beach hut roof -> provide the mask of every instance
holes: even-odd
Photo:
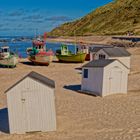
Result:
[[[6,93],[11,89],[14,87],[26,78],[29,77],[39,82],[48,86],[52,88],[55,88],[55,82],[52,80],[44,76],[33,71],[31,72],[20,80],[12,86],[7,90],[4,92]]]
[[[97,46],[93,47],[90,47],[89,51],[95,53],[104,48],[114,48],[112,46],[108,45],[101,45],[103,46],[99,46],[95,47]]]
[[[90,62],[89,63],[84,65],[83,67],[104,67],[115,61],[118,61],[115,59],[106,59],[102,60],[94,60]]]
[[[91,61],[88,63],[82,66],[83,67],[105,67],[110,64],[114,62],[114,61],[118,61],[120,63],[127,69],[130,69],[120,61],[116,59],[101,59],[99,60],[95,60]]]
[[[114,48],[103,48],[104,52],[108,54],[109,56],[114,57],[127,57],[132,55],[124,48],[120,48],[116,47]]]

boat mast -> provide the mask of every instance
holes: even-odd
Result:
[[[74,30],[75,42],[75,54],[77,54],[77,39],[76,34],[76,30]]]
[[[47,38],[47,33],[45,31],[44,36],[44,42],[46,42]]]
[[[35,38],[37,38],[37,33],[38,29],[36,27],[35,32]]]
[[[44,50],[46,50],[46,45],[47,37],[47,33],[45,32],[43,37],[45,45],[44,46]]]

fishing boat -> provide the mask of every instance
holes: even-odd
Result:
[[[87,61],[91,60],[90,59],[89,46],[88,46],[82,42],[81,41],[77,48],[77,51],[80,52],[86,53],[86,57],[85,60]]]
[[[28,59],[32,62],[37,65],[46,65],[47,66],[52,62],[53,58],[53,53],[51,50],[46,52],[45,51],[41,52],[36,53],[38,54],[33,55],[29,55]]]
[[[54,54],[52,50],[47,50],[46,47],[46,36],[44,33],[44,39],[41,39],[41,37],[37,38],[38,39],[33,40],[32,45],[33,43],[33,47],[31,48],[27,48],[28,59],[32,62],[37,65],[45,65],[47,66],[52,62]]]
[[[56,56],[60,62],[64,62],[77,63],[83,63],[85,61],[86,53],[81,52],[77,52],[74,54],[75,53],[70,53],[72,52],[68,50],[68,46],[66,45],[61,45],[61,50],[57,50],[56,52]]]
[[[18,62],[18,56],[15,54],[11,52],[10,51],[9,47],[7,46],[3,46],[5,47],[1,47],[0,54],[0,65],[4,67],[16,67],[16,66]]]

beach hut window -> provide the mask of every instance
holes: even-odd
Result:
[[[88,69],[84,69],[84,78],[88,78]]]
[[[105,59],[107,57],[105,55],[101,54],[99,54],[99,59]]]

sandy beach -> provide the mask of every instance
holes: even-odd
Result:
[[[16,68],[12,69],[0,68],[0,140],[140,140],[140,49],[138,48],[128,49],[132,54],[132,61],[131,63],[132,67],[131,72],[129,76],[128,93],[127,95],[114,95],[108,96],[104,98],[91,96],[84,94],[82,94],[75,91],[79,89],[81,81],[81,75],[77,68],[79,68],[84,64],[71,64],[59,63],[55,62],[50,64],[48,67],[44,66],[34,66],[29,63],[26,59],[22,59]],[[6,120],[5,111],[3,111],[7,106],[6,99],[6,95],[4,91],[20,79],[31,71],[35,71],[48,77],[56,81],[56,99],[57,121],[57,131],[53,132],[41,133],[43,132],[36,133],[32,133],[24,135],[11,135],[7,133],[7,129],[5,125]]]
[[[48,37],[47,40],[49,42],[56,42],[71,43],[76,43],[78,44],[82,42],[84,44],[91,45],[96,44],[100,44],[109,45],[114,42],[128,43],[127,39],[128,41],[130,38],[133,39],[139,39],[140,41],[140,36],[84,36],[68,37],[62,36],[60,37],[52,37],[54,38]],[[122,39],[123,41],[120,40],[120,38],[124,38]]]
[[[52,37],[47,38],[47,41],[52,42],[57,42],[72,43],[80,43],[81,42],[85,44],[90,44],[88,45],[93,44],[109,44],[110,41],[112,41],[112,36],[81,36],[71,37],[67,37],[61,36],[63,37],[58,37],[50,38]]]

